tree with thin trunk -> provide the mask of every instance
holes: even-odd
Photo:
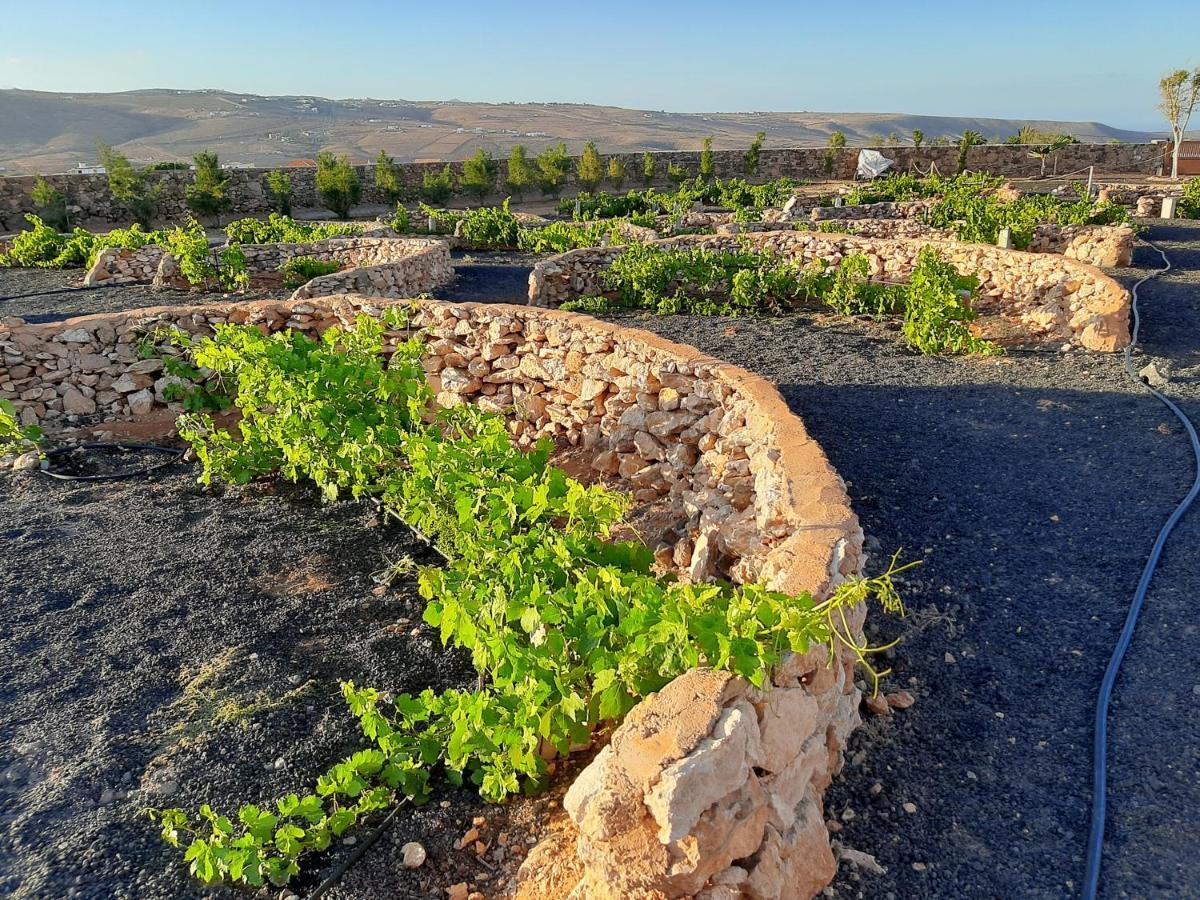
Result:
[[[1178,178],[1178,163],[1181,146],[1192,114],[1200,100],[1200,66],[1191,72],[1181,69],[1170,73],[1162,78],[1159,83],[1160,95],[1162,99],[1159,106],[1170,126],[1172,135],[1172,163],[1171,178]]]

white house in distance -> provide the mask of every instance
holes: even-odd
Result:
[[[101,175],[106,174],[106,169],[103,165],[97,164],[93,164],[77,163],[75,170],[75,174],[90,175]]]

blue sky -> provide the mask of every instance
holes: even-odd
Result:
[[[1153,3],[1063,0],[988,2],[916,0],[883,2],[630,2],[615,0],[500,3],[452,2],[170,2],[41,2],[0,0],[0,87],[66,91],[114,91],[148,87],[218,88],[255,93],[435,100],[588,102],[677,111],[818,110],[1096,120],[1128,128],[1162,128],[1155,107],[1157,78],[1168,69],[1200,65],[1200,0],[1157,0]]]

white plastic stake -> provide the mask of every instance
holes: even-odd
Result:
[[[1173,196],[1168,196],[1163,198],[1161,206],[1161,219],[1171,219],[1175,218],[1176,207],[1178,198]]]
[[[997,246],[1001,248],[1008,249],[1012,249],[1012,235],[1010,227],[1004,227],[999,230],[997,242]]]
[[[1090,200],[1092,197],[1093,185],[1094,165],[1089,167],[1089,172],[1087,186],[1087,196]]]

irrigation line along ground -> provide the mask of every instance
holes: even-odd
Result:
[[[1177,404],[1152,386],[1135,371],[1132,360],[1132,351],[1138,340],[1140,325],[1138,305],[1138,290],[1141,285],[1168,272],[1173,267],[1165,252],[1153,244],[1145,242],[1163,258],[1164,267],[1136,282],[1131,289],[1133,324],[1131,340],[1124,353],[1124,365],[1129,376],[1144,387],[1168,408],[1183,425],[1190,439],[1196,462],[1196,475],[1190,490],[1164,523],[1158,534],[1143,570],[1119,638],[1108,664],[1101,685],[1096,705],[1093,760],[1093,800],[1083,897],[1087,900],[1094,900],[1098,893],[1106,815],[1106,779],[1107,721],[1112,692],[1123,658],[1129,646],[1152,578],[1169,535],[1200,492],[1200,442],[1195,427]]]

